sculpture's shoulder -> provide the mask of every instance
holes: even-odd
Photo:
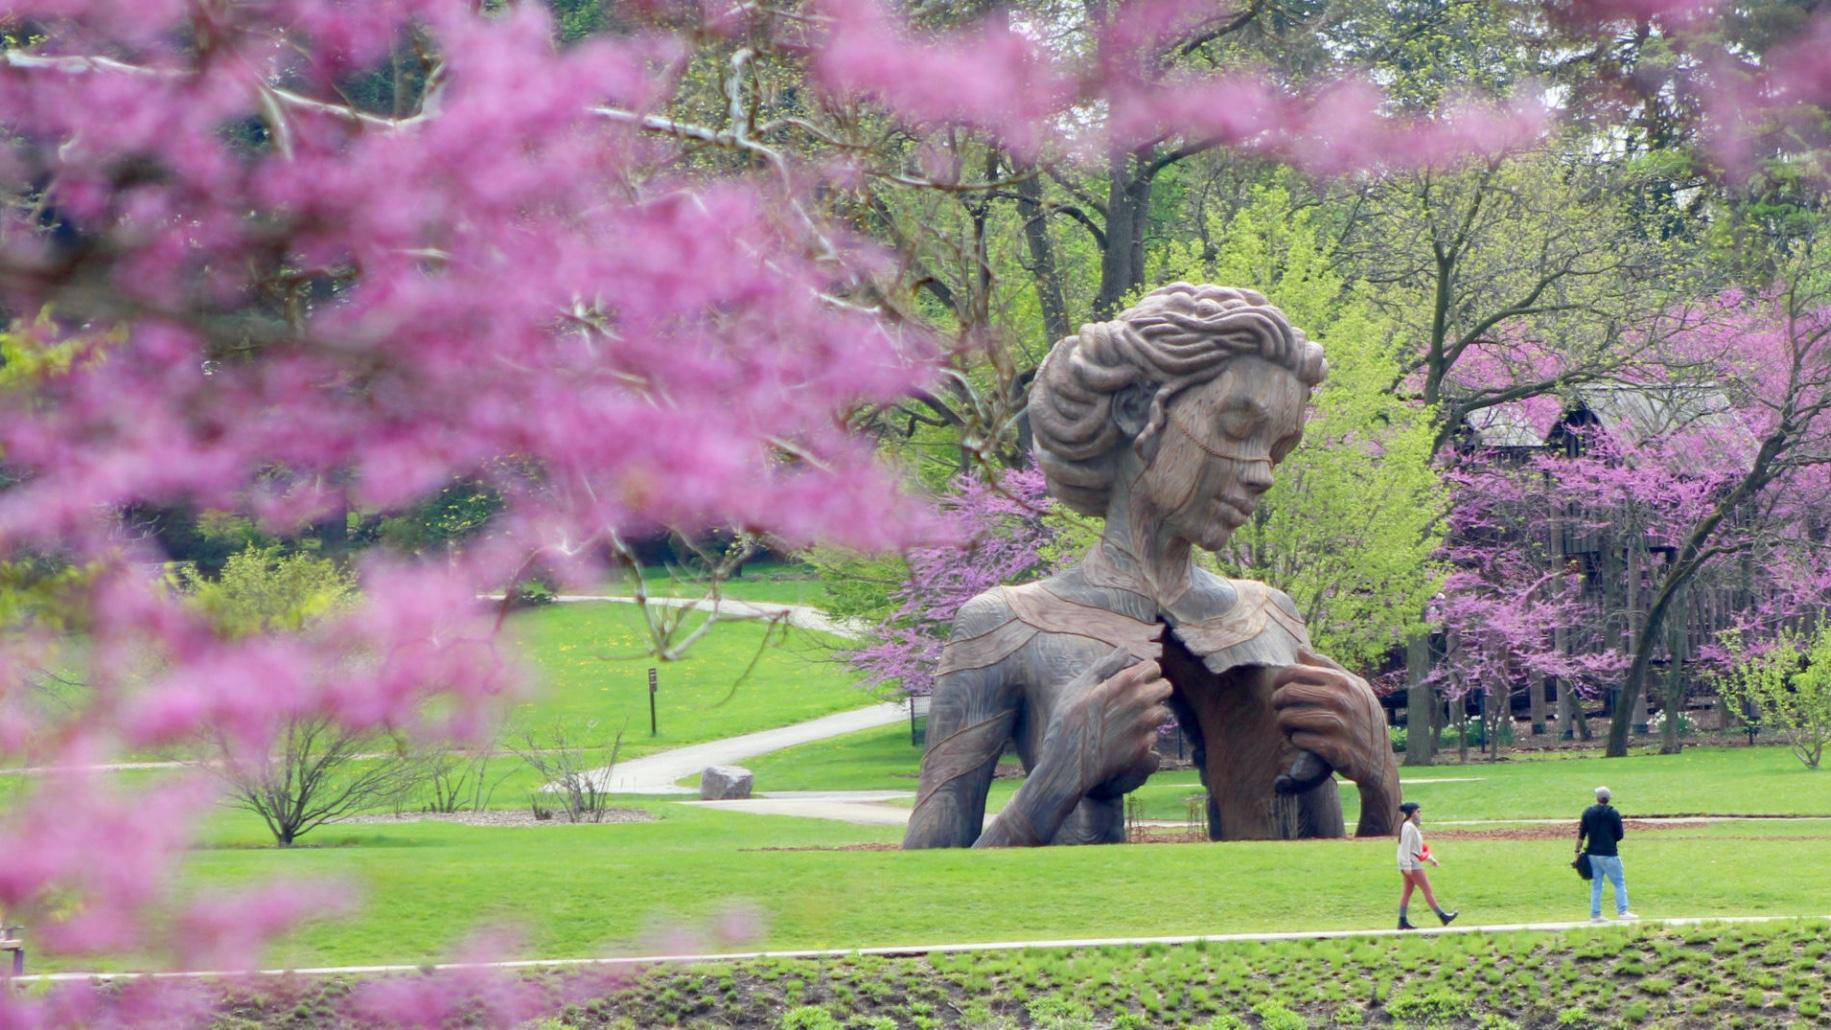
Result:
[[[1266,610],[1270,616],[1289,625],[1301,628],[1306,624],[1294,600],[1283,591],[1259,581],[1240,579],[1224,579],[1239,599],[1237,606],[1242,610],[1249,610],[1255,607]]]
[[[997,587],[977,595],[968,601],[956,612],[950,636],[942,651],[935,673],[936,678],[954,673],[988,669],[1003,662],[1029,642],[1038,633],[1037,628],[1020,619],[1010,600],[1009,588]]]
[[[1005,587],[995,587],[971,598],[957,610],[952,627],[952,637],[975,636],[994,629],[1014,619],[1015,615],[1005,596]]]
[[[1089,584],[1076,568],[1047,579],[1002,589],[1017,618],[1047,635],[1085,639],[1106,648],[1124,647],[1143,660],[1155,660],[1160,654],[1159,627],[1154,606],[1144,599]]]
[[[1310,648],[1306,625],[1292,599],[1285,593],[1258,581],[1223,578],[1199,569],[1191,589],[1169,612],[1176,636],[1215,673],[1239,665],[1285,666],[1296,662],[1298,651]]]

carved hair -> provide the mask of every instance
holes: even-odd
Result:
[[[1212,381],[1236,357],[1255,356],[1292,371],[1308,387],[1321,382],[1327,370],[1322,351],[1259,293],[1249,290],[1177,282],[1153,291],[1112,321],[1083,325],[1078,335],[1059,340],[1042,363],[1030,392],[1029,411],[1038,458],[1051,493],[1081,514],[1104,515],[1109,498],[1113,471],[1110,454],[1127,439],[1114,417],[1114,400],[1131,388],[1151,390],[1147,420],[1135,440],[1149,440],[1164,428],[1168,403],[1183,390]]]

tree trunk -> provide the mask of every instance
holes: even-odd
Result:
[[[1558,734],[1560,739],[1569,740],[1573,738],[1575,723],[1580,719],[1581,713],[1572,685],[1567,681],[1560,678],[1556,682],[1558,710]],[[1569,641],[1568,628],[1560,622],[1554,629],[1554,648],[1560,656],[1569,654]]]
[[[1690,590],[1681,590],[1674,602],[1675,613],[1667,622],[1666,642],[1669,664],[1663,696],[1662,754],[1676,754],[1682,751],[1681,721],[1684,717],[1685,708],[1686,682],[1684,663],[1687,654]]]
[[[1484,728],[1486,749],[1490,758],[1495,760],[1499,758],[1503,726],[1510,726],[1511,722],[1510,690],[1506,681],[1498,680],[1489,688],[1488,713],[1487,724]]]
[[[1024,221],[1024,230],[1031,260],[1031,269],[1046,337],[1045,343],[1051,345],[1070,334],[1071,330],[1047,215],[1042,203],[1043,187],[1033,167],[1018,170],[1026,175],[1017,183],[1018,209]]]
[[[1528,683],[1529,701],[1530,732],[1535,737],[1545,734],[1547,730],[1547,720],[1546,681],[1539,677],[1532,677]]]
[[[1642,637],[1648,634],[1648,629],[1642,625],[1640,612],[1641,580],[1645,564],[1645,555],[1643,533],[1631,527],[1625,557],[1626,581],[1626,619],[1627,647],[1630,654],[1639,648]],[[1631,721],[1632,733],[1645,736],[1649,731],[1648,722],[1647,691],[1635,691]]]
[[[1106,246],[1102,255],[1100,284],[1093,308],[1094,318],[1103,320],[1113,318],[1126,296],[1143,286],[1143,241],[1147,224],[1152,181],[1147,150],[1132,154],[1115,156],[1109,163],[1109,186],[1106,217]]]
[[[1428,766],[1433,763],[1435,738],[1435,690],[1426,680],[1429,672],[1430,652],[1428,629],[1407,642],[1407,729],[1405,766]]]

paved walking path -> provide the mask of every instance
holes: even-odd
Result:
[[[678,748],[623,762],[611,768],[592,771],[599,789],[612,793],[639,794],[693,794],[693,789],[675,785],[677,781],[696,774],[709,765],[737,764],[751,757],[810,742],[908,720],[908,709],[901,704],[881,703],[869,707],[837,713],[801,723]]]
[[[855,639],[866,636],[870,627],[857,619],[835,619],[820,608],[806,605],[748,601],[722,598],[716,603],[703,598],[649,597],[647,604],[699,610],[717,610],[720,618],[773,621],[782,619],[795,628],[812,630]],[[586,603],[638,603],[635,597],[626,595],[562,594],[553,597],[553,603],[571,604]],[[501,601],[501,595],[486,595],[486,600]]]
[[[1067,949],[1388,937],[1564,931],[1602,929],[1586,920],[1512,924],[1467,925],[1402,931],[1394,929],[1352,929],[1088,939],[1068,939],[905,945],[843,949],[795,950],[531,960],[467,963],[376,965],[257,970],[252,976],[309,976],[407,974],[434,971],[510,970],[573,967],[645,967],[659,964],[729,962],[765,959],[835,959],[863,955],[898,957],[1037,949]],[[14,983],[147,979],[214,978],[252,975],[246,972],[197,971],[176,973],[66,973],[32,975],[15,978]],[[1831,915],[1806,914],[1786,916],[1739,916],[1648,918],[1629,923],[1611,921],[1611,925],[1673,926],[1766,923],[1831,920]]]

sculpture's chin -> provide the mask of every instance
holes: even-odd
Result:
[[[1202,535],[1198,543],[1202,549],[1210,551],[1219,551],[1225,548],[1229,542],[1234,531],[1233,527],[1228,526],[1223,523],[1214,523]]]

